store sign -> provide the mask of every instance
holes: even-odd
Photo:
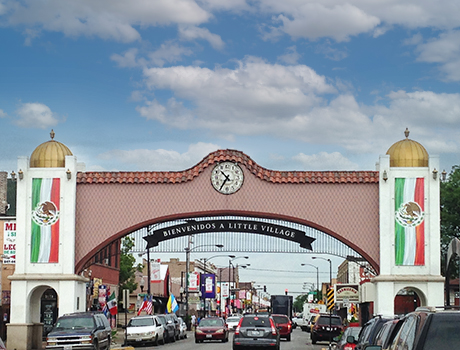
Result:
[[[4,243],[3,241],[4,246],[3,251],[3,264],[15,264],[16,256],[16,222],[4,222],[3,233]]]
[[[189,291],[192,292],[198,292],[199,290],[199,286],[200,274],[197,272],[191,272],[189,275]]]
[[[221,297],[224,298],[228,298],[230,296],[229,289],[229,283],[227,282],[221,282]]]
[[[204,297],[205,298],[209,298],[213,299],[216,297],[215,288],[215,275],[213,274],[201,274],[201,281],[202,283],[201,288],[201,292]]]
[[[151,278],[151,282],[154,283],[158,283],[162,281],[161,278],[161,263],[160,259],[156,259],[158,260],[151,260],[150,262]]]
[[[186,220],[186,223],[150,231],[148,236],[143,237],[148,243],[147,248],[156,247],[159,242],[170,239],[182,236],[187,236],[193,234],[213,232],[243,232],[261,234],[281,238],[299,243],[302,248],[313,250],[311,245],[315,238],[310,237],[303,231],[288,227],[261,221],[243,220],[206,220],[200,221],[190,220]]]
[[[335,295],[336,300],[335,298],[336,303],[358,303],[359,301],[359,289],[358,285],[341,285],[337,284],[339,285],[335,285],[336,290]]]

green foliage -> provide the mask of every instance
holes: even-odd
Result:
[[[302,312],[304,303],[307,301],[308,295],[309,294],[301,294],[303,295],[298,295],[295,299],[293,303],[293,308],[295,312]]]
[[[137,284],[135,281],[135,271],[142,271],[143,267],[143,264],[139,264],[135,265],[136,259],[130,252],[134,246],[134,239],[129,237],[125,237],[122,242],[120,253],[120,269],[119,278],[120,292],[124,289],[129,289],[130,293],[137,289]],[[120,296],[123,293],[119,292]]]
[[[441,203],[441,252],[442,274],[445,275],[445,269],[447,253],[447,249],[449,244],[453,238],[460,238],[460,166],[453,166],[447,180],[441,183],[440,199]],[[458,269],[456,265],[452,263],[450,270],[451,277],[455,278],[458,274]]]

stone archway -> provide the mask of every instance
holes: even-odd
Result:
[[[426,305],[426,301],[427,299],[424,293],[420,289],[413,287],[409,286],[403,288],[398,291],[394,299],[394,315],[403,315],[413,311],[420,306]]]

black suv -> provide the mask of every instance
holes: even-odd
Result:
[[[316,344],[317,341],[329,341],[338,336],[345,330],[342,324],[342,320],[340,316],[327,314],[320,314],[315,317],[315,322],[311,329],[311,340],[312,344]]]
[[[267,315],[253,314],[246,314],[241,318],[239,323],[235,330],[233,338],[233,350],[247,349],[252,347],[260,349],[269,349],[280,350],[280,337],[279,330],[277,329],[273,318]]]
[[[380,330],[385,323],[389,321],[393,320],[393,318],[385,318],[380,316],[376,316],[367,322],[365,324],[361,330],[359,336],[355,349],[356,350],[362,350],[367,349],[367,346],[375,344],[375,339]]]
[[[58,318],[55,325],[51,331],[47,336],[47,342],[46,349],[74,349],[89,350],[110,349],[111,339],[111,328],[106,316],[102,313],[88,312],[80,312],[78,313],[66,314]]]
[[[393,334],[394,336],[390,348],[396,350],[457,349],[460,343],[460,334],[459,330],[460,318],[460,311],[437,310],[434,308],[422,307],[407,315],[398,322]],[[374,345],[365,348],[367,350],[381,350],[381,346]]]

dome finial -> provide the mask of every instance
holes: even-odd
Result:
[[[53,129],[52,129],[50,133],[50,136],[52,140],[54,139],[55,135],[55,133]]]
[[[406,129],[404,133],[406,138],[407,139],[409,135],[409,133],[410,133],[408,128],[406,126]]]

